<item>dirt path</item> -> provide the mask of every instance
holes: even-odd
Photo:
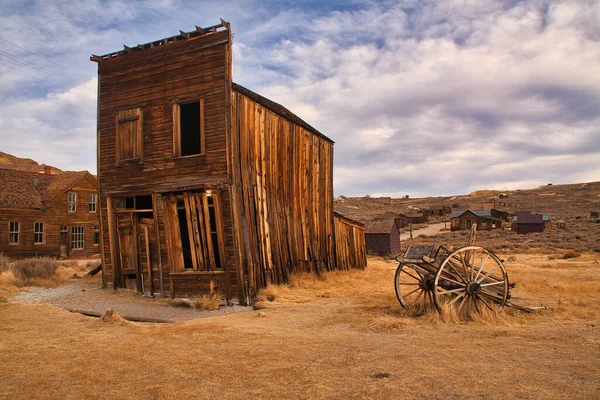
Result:
[[[446,227],[446,223],[441,222],[443,223],[431,224],[424,228],[420,229],[413,232],[413,238],[423,235],[433,235],[438,233]],[[401,241],[405,240],[410,239],[410,231],[405,233],[401,233],[400,237]]]
[[[143,297],[136,293],[122,290],[118,291],[101,289],[98,280],[79,279],[69,281],[55,288],[28,287],[28,292],[22,292],[10,299],[15,302],[30,303],[45,303],[69,310],[77,310],[95,313],[102,313],[106,310],[111,308],[126,319],[149,319],[170,322],[217,316],[252,310],[252,308],[238,305],[230,306],[222,305],[217,311],[204,311],[187,308],[177,308],[167,305],[167,299],[158,297],[154,298]]]

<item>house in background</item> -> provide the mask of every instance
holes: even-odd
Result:
[[[414,224],[422,224],[428,222],[428,215],[422,212],[404,212],[406,213],[401,213],[396,217],[398,220],[397,222],[401,228],[409,227],[411,223]]]
[[[8,156],[13,157],[17,162],[0,164],[0,228],[0,252],[12,257],[47,256],[60,257],[88,257],[99,253],[99,245],[100,235],[98,218],[97,179],[87,171],[64,171],[48,166],[41,166],[31,160],[22,159],[2,153],[0,160],[6,160]],[[40,168],[44,172],[37,172]]]
[[[431,205],[426,207],[428,208],[420,210],[426,214],[434,216],[441,216],[449,214],[451,214],[452,210],[452,208],[448,205],[436,204],[438,205]]]
[[[530,211],[515,211],[511,229],[520,234],[539,232],[552,229],[552,220],[550,216],[537,213],[533,213]]]
[[[378,218],[373,220],[365,221],[365,238],[367,253],[380,255],[397,254],[401,253],[400,232],[400,219],[396,218]]]
[[[485,230],[502,229],[504,220],[500,218],[493,216],[491,210],[465,210],[461,211],[455,211],[452,213],[451,224],[451,231],[462,230],[470,230],[472,226],[476,222],[478,230]]]
[[[287,282],[294,271],[321,271],[366,267],[364,228],[359,224],[335,214],[333,208],[333,141],[281,105],[232,82],[232,34],[228,23],[222,21],[217,25],[192,31],[100,56],[91,57],[98,65],[98,164],[104,286],[117,288],[135,285],[138,291],[176,294],[221,291],[229,301],[235,295],[242,304],[249,304],[266,284]]]

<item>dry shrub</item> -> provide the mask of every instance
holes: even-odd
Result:
[[[571,252],[567,252],[562,255],[562,259],[569,259],[581,257],[581,254],[573,251],[569,251]]]
[[[11,270],[7,270],[7,271],[0,272],[0,286],[16,286],[17,279]]]
[[[214,293],[209,295],[204,295],[198,300],[194,303],[194,307],[201,310],[206,311],[214,311],[219,309],[219,297],[217,293]]]

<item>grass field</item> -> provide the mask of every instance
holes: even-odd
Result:
[[[330,273],[321,279],[308,275],[296,276],[289,286],[267,288],[262,294],[264,310],[166,325],[133,323],[117,319],[107,322],[74,314],[46,305],[0,303],[0,398],[14,399],[127,398],[161,399],[198,398],[340,398],[424,398],[431,399],[478,398],[507,399],[600,398],[600,265],[594,262],[595,253],[585,253],[579,258],[549,260],[548,254],[518,254],[507,263],[510,279],[518,284],[513,293],[515,302],[531,305],[547,305],[555,309],[530,315],[509,310],[498,318],[476,320],[466,323],[432,313],[417,317],[402,313],[394,295],[393,282],[395,263],[378,258],[370,258],[367,270]]]

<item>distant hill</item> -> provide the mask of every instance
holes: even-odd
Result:
[[[506,248],[508,242],[509,248],[528,248],[551,247],[580,250],[600,250],[600,224],[597,217],[592,217],[591,212],[600,212],[600,182],[557,185],[545,185],[537,188],[511,191],[479,190],[466,195],[431,197],[409,199],[401,198],[390,198],[360,197],[348,198],[341,196],[334,200],[334,209],[349,217],[363,222],[387,216],[391,213],[401,213],[427,208],[433,205],[449,205],[454,210],[461,210],[484,204],[495,204],[495,208],[512,213],[521,210],[525,210],[549,215],[554,223],[559,220],[565,221],[566,229],[556,229],[552,231],[538,234],[520,235],[513,232],[480,232],[481,245],[487,245],[493,248]],[[427,238],[421,238],[411,243],[449,243],[453,245],[465,245],[465,239],[458,233],[442,234]],[[450,221],[450,215],[430,217],[429,223]],[[402,243],[402,249],[409,243]]]
[[[4,152],[0,152],[0,169],[5,169],[22,171],[31,172],[44,173],[45,164],[40,164],[32,159],[26,158],[21,158]],[[52,174],[60,173],[62,170],[58,168],[53,166],[49,166]]]

